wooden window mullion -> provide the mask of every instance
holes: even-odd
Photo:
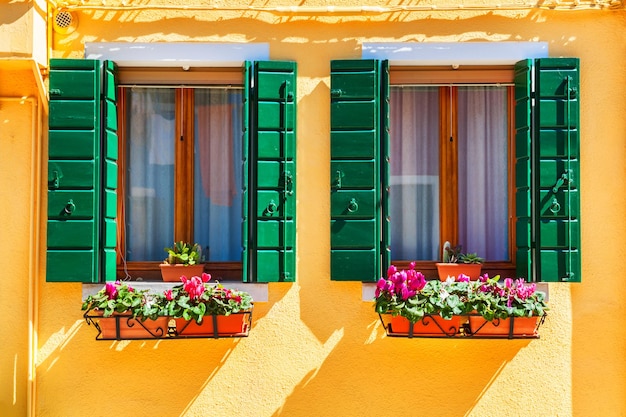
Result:
[[[176,132],[175,155],[174,220],[174,232],[175,240],[191,241],[193,232],[193,174],[194,170],[193,151],[193,89],[180,89],[176,91]]]
[[[440,234],[441,246],[447,240],[454,244],[458,242],[458,146],[457,99],[457,89],[452,87],[440,87],[440,94],[440,180],[441,184],[440,193]]]

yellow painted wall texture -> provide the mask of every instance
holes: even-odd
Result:
[[[270,13],[263,11],[112,10],[105,8],[76,11],[79,23],[75,33],[53,36],[54,57],[83,57],[83,42],[268,42],[271,58],[298,62],[298,252],[297,283],[269,284],[269,301],[256,304],[251,335],[244,339],[95,342],[95,330],[80,319],[81,284],[45,283],[45,222],[29,211],[34,200],[41,219],[45,214],[45,178],[38,178],[43,191],[32,199],[33,148],[30,104],[0,100],[0,212],[2,216],[1,250],[13,263],[3,267],[0,333],[0,416],[23,416],[30,410],[39,417],[128,416],[556,416],[626,416],[626,346],[622,322],[626,284],[620,266],[626,254],[626,174],[626,77],[626,11],[612,10],[429,11],[381,13]],[[538,340],[411,340],[386,337],[370,302],[362,301],[361,284],[329,281],[329,131],[329,60],[360,57],[362,42],[547,41],[551,56],[575,56],[581,58],[581,137],[583,269],[582,284],[550,284],[551,311]],[[37,95],[33,72],[0,69],[0,96]],[[34,384],[28,381],[28,302],[37,294],[36,315],[32,320],[37,336]],[[217,5],[279,5],[255,0],[248,2],[208,2]],[[33,228],[42,232],[35,245],[39,260],[31,256]],[[28,278],[33,265],[39,265],[35,287],[29,289]],[[297,2],[306,6],[326,6],[328,2]],[[388,7],[392,1],[377,1],[369,4]]]

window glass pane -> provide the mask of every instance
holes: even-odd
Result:
[[[394,260],[438,260],[439,230],[439,93],[437,87],[392,87],[390,93],[390,217],[391,254]]]
[[[459,87],[458,96],[458,127],[459,199],[459,242],[466,251],[474,252],[491,261],[508,260],[509,229],[508,224],[508,138],[507,91],[506,87]]]
[[[241,239],[242,205],[241,197],[242,173],[242,93],[240,89],[195,89],[195,119],[194,124],[195,134],[194,221],[194,240],[203,246],[203,254],[206,261],[241,261],[242,245]]]
[[[127,261],[157,261],[165,258],[164,248],[171,245],[174,239],[173,231],[174,219],[174,171],[175,105],[174,89],[158,89],[140,88],[126,90],[128,107],[126,116],[127,128],[127,152],[125,204]]]

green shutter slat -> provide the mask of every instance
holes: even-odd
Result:
[[[381,154],[386,155],[388,107],[387,108],[388,87],[386,62],[374,60],[340,60],[331,62],[331,198],[331,223],[330,227],[331,243],[331,280],[376,281],[381,275],[381,259],[381,240],[389,235],[380,220],[388,206],[381,204],[381,182],[387,178],[381,166]]]
[[[52,282],[96,282],[115,279],[116,212],[117,162],[117,118],[114,73],[114,65],[93,60],[65,59],[52,59],[50,63],[50,104],[49,108],[48,185],[47,260],[46,280]]]
[[[580,224],[579,101],[579,60],[574,58],[543,58],[521,63],[515,68],[526,72],[528,99],[517,100],[516,118],[521,118],[517,124],[516,151],[519,157],[516,169],[517,199],[528,198],[517,202],[518,218],[518,268],[522,259],[528,263],[528,271],[536,280],[556,282],[560,281],[581,282],[580,245],[581,241]],[[516,94],[524,90],[516,75]],[[528,182],[528,187],[518,186],[524,182]],[[523,217],[529,212],[530,218]]]
[[[296,66],[295,62],[271,61],[261,61],[247,64],[246,87],[248,125],[247,129],[244,167],[248,190],[244,192],[244,268],[246,281],[266,282],[295,281],[295,206],[296,150]]]
[[[531,220],[532,216],[531,197],[531,105],[532,81],[531,77],[532,65],[532,60],[524,60],[516,64],[514,69],[515,115],[515,178],[516,200],[516,276],[535,280],[531,265],[532,253],[533,232]]]
[[[102,125],[103,139],[101,164],[102,174],[102,208],[100,225],[102,234],[100,242],[99,254],[101,258],[101,280],[112,281],[116,279],[116,265],[115,252],[117,241],[116,217],[117,213],[117,180],[118,168],[117,164],[118,148],[118,138],[117,131],[118,127],[117,108],[117,84],[116,79],[117,69],[115,64],[110,61],[104,61],[102,66],[103,70],[102,97]]]
[[[249,197],[250,193],[249,186],[250,154],[251,130],[250,127],[250,101],[252,97],[252,83],[253,79],[252,62],[246,61],[243,66],[244,78],[244,93],[242,96],[243,103],[242,128],[243,135],[242,142],[242,154],[243,158],[242,169],[242,241],[243,281],[248,282],[252,281],[252,272],[250,268],[252,261],[252,256],[253,252],[250,247],[249,235],[249,229],[251,225],[250,216],[250,201]],[[279,137],[277,137],[274,146],[279,147],[280,143]]]

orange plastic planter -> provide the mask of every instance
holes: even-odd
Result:
[[[448,276],[452,277],[456,280],[460,274],[464,274],[470,277],[471,280],[477,280],[481,273],[482,268],[482,264],[446,263],[436,263],[437,268],[440,281],[446,281]]]
[[[101,332],[99,338],[104,339],[115,339],[119,340],[126,339],[148,339],[166,337],[168,328],[168,317],[159,317],[155,320],[148,319],[142,322],[138,319],[133,319],[131,315],[115,315],[110,317],[98,319],[98,324]],[[119,323],[119,338],[117,332],[117,327]]]
[[[201,336],[214,337],[217,333],[217,336],[228,336],[244,334],[248,332],[248,323],[247,319],[250,313],[237,313],[226,316],[222,315],[204,317],[202,323],[198,324],[195,320],[188,321],[183,318],[175,318],[177,335],[182,336]],[[216,323],[216,329],[214,326],[214,318]]]
[[[175,264],[174,265],[168,264],[160,264],[161,273],[163,281],[168,282],[180,282],[180,277],[184,275],[188,278],[190,278],[193,276],[201,276],[204,271],[204,264],[189,265]]]
[[[483,336],[516,336],[537,337],[537,325],[540,317],[536,316],[530,317],[516,317],[504,319],[496,319],[489,321],[480,316],[469,316],[470,331],[472,335]]]
[[[449,321],[437,315],[432,316],[428,315],[421,320],[413,324],[413,335],[428,336],[453,336],[457,334],[460,328],[460,316],[453,316]],[[399,316],[391,317],[388,330],[390,335],[411,335],[410,330],[411,323],[405,317]]]

